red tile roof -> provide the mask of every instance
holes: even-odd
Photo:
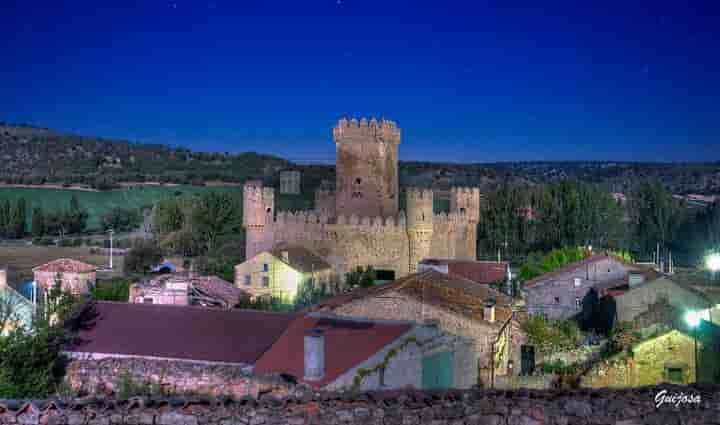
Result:
[[[66,273],[89,273],[97,270],[96,266],[84,263],[73,259],[61,258],[37,267],[33,268],[33,272],[43,272]]]
[[[435,265],[442,266],[447,265],[448,269],[448,273],[483,284],[495,283],[504,281],[507,277],[508,263],[506,262],[481,261],[461,260],[432,259],[425,259],[420,264]]]
[[[561,275],[561,274],[572,271],[580,267],[610,258],[626,265],[636,270],[647,270],[647,268],[633,263],[628,262],[622,258],[608,253],[601,253],[592,255],[582,260],[568,264],[562,267],[532,279],[524,283],[525,288],[533,287],[549,278]]]
[[[254,372],[287,373],[308,384],[317,388],[327,385],[349,370],[357,366],[410,330],[412,326],[404,323],[391,324],[307,315],[294,321],[271,348],[256,362]],[[325,370],[324,379],[317,381],[304,381],[304,335],[314,328],[323,328],[325,351]]]
[[[79,341],[68,349],[69,351],[183,359],[188,360],[250,364],[255,362],[280,336],[298,315],[247,310],[224,310],[181,306],[98,302],[93,304],[98,316],[91,325],[79,332]]]

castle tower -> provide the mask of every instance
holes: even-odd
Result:
[[[363,118],[361,121],[341,119],[334,129],[333,134],[336,145],[336,213],[348,216],[352,214],[371,217],[380,216],[384,217],[397,215],[399,191],[398,174],[398,146],[400,142],[400,131],[395,122],[384,120],[377,121],[373,118],[369,121]]]
[[[409,243],[409,273],[415,273],[417,270],[417,266],[420,261],[430,256],[431,244],[433,236],[433,194],[431,190],[411,188],[407,190],[407,231]]]
[[[450,193],[450,212],[454,212],[460,214],[465,214],[468,220],[472,223],[476,223],[479,221],[481,196],[478,188],[458,187],[452,187]]]
[[[265,188],[261,181],[254,180],[245,182],[243,193],[243,225],[246,230],[246,259],[250,259],[260,252],[272,249],[272,234],[274,219],[274,190],[271,188]]]

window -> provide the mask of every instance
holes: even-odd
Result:
[[[262,282],[263,287],[269,287],[269,277],[263,275]]]
[[[362,183],[362,179],[360,178],[356,178],[355,182],[356,184],[360,184]]]
[[[251,285],[251,276],[249,275],[245,275],[244,278],[245,285]]]
[[[556,304],[559,304],[560,303],[560,299],[559,297],[555,297],[554,300]]]
[[[667,378],[670,382],[677,383],[683,383],[683,372],[682,368],[679,368],[676,367],[672,368],[666,368],[666,374]]]
[[[269,265],[266,263],[264,263],[263,266],[263,272],[268,272],[269,270]]]
[[[574,282],[573,282],[575,287],[577,287],[581,286],[581,278],[574,278]]]
[[[148,304],[153,304],[154,302],[153,298],[148,297],[143,299],[143,303]]]
[[[579,298],[575,298],[576,309],[581,309],[581,299]]]

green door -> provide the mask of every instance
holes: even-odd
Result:
[[[442,352],[426,357],[422,359],[422,389],[453,388],[453,377],[454,373],[453,366],[453,354],[450,352]]]

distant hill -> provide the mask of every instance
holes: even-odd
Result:
[[[241,183],[248,179],[262,179],[268,184],[277,185],[279,171],[290,168],[302,170],[303,192],[309,196],[323,181],[334,182],[334,165],[295,164],[279,157],[254,153],[231,154],[199,152],[157,144],[144,144],[59,133],[48,129],[22,125],[13,125],[0,122],[0,182],[15,184],[79,184],[106,190],[122,182],[154,182],[201,185],[208,182]],[[567,162],[518,162],[473,164],[400,161],[400,181],[403,186],[422,186],[443,189],[455,185],[472,185],[488,191],[507,179],[521,183],[535,184],[566,178],[576,178],[584,181],[596,183],[613,192],[626,192],[633,181],[643,178],[658,178],[675,193],[720,194],[720,162],[708,163],[644,163],[587,161]]]

